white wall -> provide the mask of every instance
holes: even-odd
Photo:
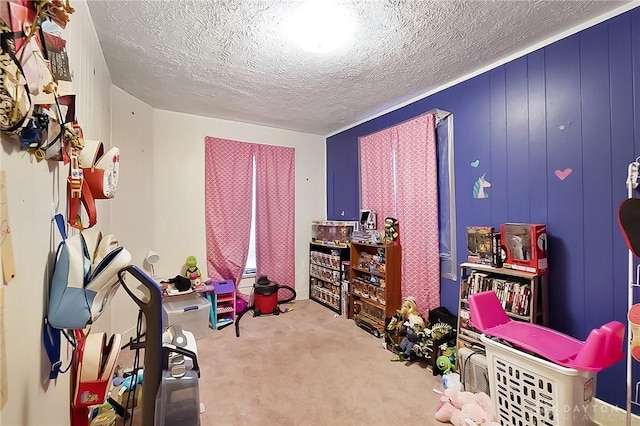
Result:
[[[66,213],[66,180],[68,168],[59,163],[35,161],[31,155],[20,152],[18,141],[1,135],[0,163],[7,174],[7,199],[17,274],[15,279],[1,289],[4,294],[4,318],[1,324],[5,335],[8,394],[8,400],[2,411],[2,425],[68,425],[69,401],[69,374],[64,375],[56,382],[48,382],[48,360],[42,346],[41,325],[46,301],[44,296],[50,273],[48,260],[59,240],[58,232],[51,220],[53,211]],[[111,83],[91,21],[86,3],[74,2],[76,10],[65,32],[74,80],[73,87],[77,94],[77,116],[87,138],[103,140],[108,146],[110,141],[110,93]],[[109,229],[109,202],[99,201],[98,219],[100,228]]]
[[[206,247],[204,223],[204,138],[210,136],[249,142],[295,147],[295,196],[295,233],[296,255],[296,287],[298,299],[308,299],[308,254],[311,237],[311,221],[323,219],[326,211],[325,158],[325,137],[230,121],[200,117],[165,111],[155,110],[153,123],[154,145],[154,209],[155,251],[159,253],[161,258],[155,269],[161,276],[172,277],[183,271],[185,258],[189,255],[195,255],[203,273],[206,273]],[[288,286],[292,283],[280,283]]]
[[[132,263],[147,271],[144,258],[148,250],[154,248],[153,218],[156,213],[153,208],[153,196],[154,176],[152,124],[153,111],[151,107],[114,86],[112,90],[112,144],[120,149],[120,172],[116,197],[109,201],[111,208],[111,232],[116,235],[119,241],[132,254]],[[123,333],[123,338],[126,342],[134,333],[136,325],[138,307],[123,290],[119,290],[112,303],[110,312],[118,315],[102,314],[109,319],[113,332]],[[130,289],[136,288],[140,283],[127,273],[125,280]],[[96,325],[103,321],[102,316]]]
[[[153,249],[162,256],[155,272],[170,277],[182,272],[185,257],[194,253],[205,266],[204,193],[204,137],[211,136],[294,147],[296,151],[296,226],[296,285],[299,299],[308,298],[308,246],[311,236],[311,221],[325,218],[325,146],[324,137],[259,126],[155,110],[112,85],[101,52],[86,3],[79,1],[73,4],[76,10],[65,32],[77,99],[77,116],[87,139],[100,139],[107,146],[118,146],[122,152],[117,198],[108,201],[98,200],[98,229],[114,234],[133,255],[133,263],[142,267],[146,250]],[[1,135],[0,166],[7,174],[7,197],[17,275],[15,279],[1,288],[4,298],[4,317],[0,323],[5,335],[8,399],[0,414],[0,425],[69,425],[69,374],[62,375],[55,383],[48,380],[49,363],[42,344],[41,326],[46,304],[46,291],[49,281],[52,257],[60,238],[51,218],[53,212],[67,213],[66,180],[69,168],[60,163],[36,162],[32,156],[19,151],[17,141]],[[134,328],[138,308],[121,289],[107,312],[94,324],[94,329],[123,333],[126,340]],[[130,276],[126,283],[136,287],[136,281]]]

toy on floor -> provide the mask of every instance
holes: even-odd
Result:
[[[443,374],[447,374],[455,371],[456,354],[457,350],[455,346],[450,346],[446,344],[440,345],[440,356],[437,357],[436,362],[436,366]]]
[[[435,414],[435,419],[443,423],[448,422],[455,426],[481,425],[482,426],[500,426],[495,420],[494,409],[490,398],[486,393],[480,392],[475,394],[470,392],[464,392],[451,388],[447,388],[441,395],[440,399],[441,403]]]
[[[462,390],[462,385],[459,373],[453,372],[448,372],[450,373],[443,374],[441,380],[442,385],[444,389],[450,389],[448,388],[454,389],[459,391]]]
[[[204,285],[201,278],[201,273],[197,265],[197,260],[195,256],[188,256],[185,263],[186,265],[186,269],[185,274],[187,278],[191,281],[192,286],[196,289]]]
[[[407,332],[407,318],[402,309],[397,310],[395,315],[385,318],[384,347],[395,354],[390,361],[404,361],[411,362],[421,360],[426,361],[434,376],[442,374],[436,363],[437,357],[441,355],[449,356],[455,345],[455,326],[457,318],[449,313],[443,306],[429,311],[428,318],[420,316],[421,322],[425,324],[424,329],[414,334]],[[401,342],[405,350],[410,344],[410,351],[406,352],[401,348]],[[455,353],[449,360],[455,363]],[[417,336],[417,341],[412,342],[411,339]]]
[[[296,309],[295,308],[295,307],[292,303],[291,306],[288,307],[284,309],[285,310],[280,309],[281,313],[285,313],[290,312]]]
[[[418,335],[425,330],[426,324],[419,312],[414,298],[410,296],[405,298],[400,310],[398,310],[396,316],[393,317],[387,327],[387,330],[397,330],[403,337],[398,346],[398,354],[399,359],[406,360],[410,359],[413,352],[413,348],[422,338]]]
[[[455,369],[455,363],[452,362],[449,357],[442,355],[436,359],[436,367],[444,373],[442,374],[447,374],[451,372]]]
[[[617,321],[612,321],[600,327],[591,331],[585,342],[540,325],[514,320],[508,317],[494,291],[485,291],[469,296],[470,317],[472,325],[485,334],[506,340],[519,348],[541,356],[561,366],[578,370],[597,372],[609,367],[623,359],[625,355],[622,351],[625,330],[625,326]]]
[[[119,391],[119,395],[125,394],[123,393],[132,389],[143,382],[144,374],[143,370],[141,368],[136,375],[131,375],[125,378],[120,384],[121,388]]]

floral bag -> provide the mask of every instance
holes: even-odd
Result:
[[[8,133],[19,134],[24,126],[28,124],[32,115],[33,105],[30,97],[26,79],[22,66],[15,55],[14,40],[14,33],[1,18],[0,21],[0,130]]]

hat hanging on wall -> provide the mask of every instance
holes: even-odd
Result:
[[[149,250],[145,256],[145,260],[147,263],[151,268],[152,273],[152,277],[154,278],[156,277],[154,268],[154,264],[158,262],[160,258],[158,254],[152,250]]]

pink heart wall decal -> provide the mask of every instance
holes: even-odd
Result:
[[[565,179],[571,174],[573,170],[571,168],[567,168],[563,170],[555,170],[555,174],[560,180],[564,180]]]

